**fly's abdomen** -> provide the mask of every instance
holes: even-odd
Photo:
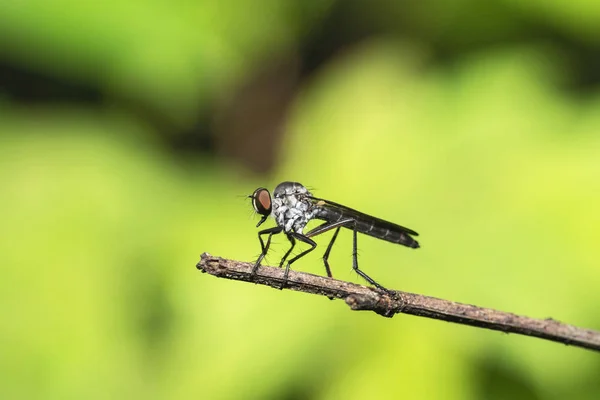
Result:
[[[419,246],[418,242],[407,233],[405,231],[396,229],[392,226],[379,226],[378,224],[374,224],[367,221],[356,221],[356,230],[361,233],[390,242],[399,244],[413,248],[418,248]]]

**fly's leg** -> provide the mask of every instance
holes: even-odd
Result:
[[[281,268],[290,254],[294,248],[296,243],[295,242],[294,238],[289,235],[291,234],[287,234],[287,237],[291,244],[291,246],[288,250],[284,255],[281,260],[279,266],[279,268]]]
[[[276,234],[281,233],[282,229],[281,227],[275,227],[263,230],[258,233],[258,237],[261,245],[261,253],[258,259],[252,269],[251,274],[255,276],[260,264],[266,255],[270,246],[271,240],[272,235]],[[266,235],[264,234],[269,234],[266,245],[263,241],[262,235]]]
[[[307,233],[305,236],[309,238],[326,232],[332,229],[336,229],[336,230],[329,244],[323,257],[323,260],[328,277],[332,278],[332,276],[328,261],[329,254],[336,239],[340,229],[343,226],[349,227],[354,226],[355,220],[351,218],[347,218],[342,220],[334,222],[326,222],[316,227]]]
[[[324,263],[327,275],[330,278],[332,278],[332,275],[328,261],[328,259],[330,252],[339,232],[341,227],[337,227],[337,228],[322,258]]]
[[[353,260],[353,269],[364,279],[372,285],[388,293],[392,293],[394,292],[385,288],[376,282],[365,273],[359,269],[358,265],[357,256],[357,231],[355,225],[353,228],[353,254],[352,252]]]
[[[308,237],[304,235],[293,232],[288,234],[288,238],[292,244],[292,248],[290,249],[286,255],[290,253],[292,249],[295,245],[295,239],[301,241],[310,245],[311,247],[297,255],[290,260],[289,260],[287,264],[284,272],[283,281],[280,289],[283,289],[287,282],[291,264],[297,260],[310,252],[316,248],[317,244],[313,240]]]

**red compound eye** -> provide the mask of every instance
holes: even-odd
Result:
[[[268,216],[271,212],[272,205],[271,201],[271,197],[269,191],[264,188],[257,188],[251,196],[252,200],[252,204],[255,211],[259,214],[264,216]]]

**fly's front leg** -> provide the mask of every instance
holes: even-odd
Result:
[[[257,271],[260,264],[266,255],[270,246],[271,240],[272,235],[276,234],[281,233],[282,229],[281,227],[275,227],[263,230],[258,233],[258,237],[261,245],[261,253],[258,259],[253,267],[251,274],[255,275]],[[264,234],[269,234],[266,245],[263,241],[262,235],[266,235]]]

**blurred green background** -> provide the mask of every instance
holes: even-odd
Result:
[[[341,301],[212,278],[194,268],[202,252],[240,260],[255,260],[260,250],[248,195],[259,185],[270,188],[287,179],[313,187],[315,194],[418,230],[422,247],[418,252],[363,236],[359,238],[361,268],[385,286],[600,329],[600,3],[591,1],[343,1],[180,1],[80,2],[53,0],[16,2],[0,1],[0,252],[2,259],[0,285],[0,397],[4,399],[105,399],[109,398],[200,399],[598,399],[600,395],[600,357],[592,352],[540,340],[400,315],[388,320],[371,313],[350,312]],[[351,268],[351,236],[346,230],[339,238],[330,260],[335,277],[362,283]],[[320,259],[330,234],[318,240],[319,248],[294,266],[299,270],[324,274]],[[279,236],[266,263],[277,264],[288,243]]]

